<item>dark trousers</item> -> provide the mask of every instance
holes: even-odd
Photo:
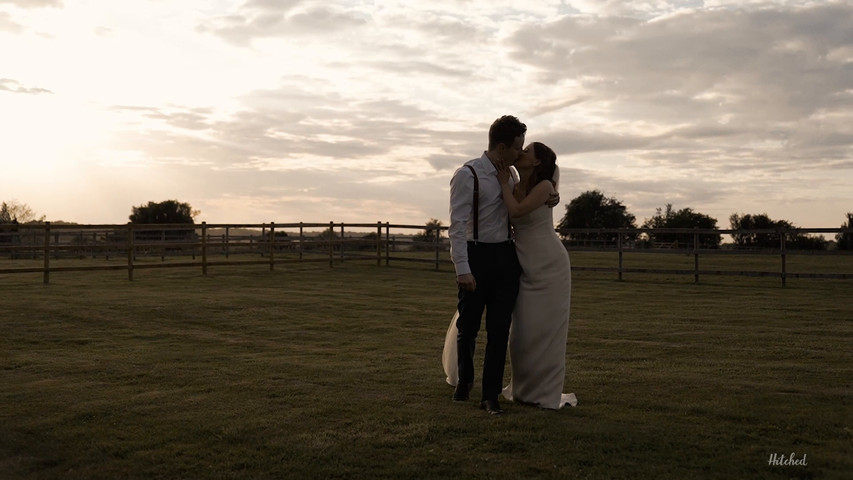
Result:
[[[496,244],[468,242],[469,264],[476,281],[477,287],[473,293],[460,289],[458,293],[459,300],[458,305],[459,317],[457,321],[458,334],[457,341],[459,383],[474,383],[474,367],[473,362],[477,336],[481,326],[482,315],[485,309],[487,338],[483,370],[482,387],[482,400],[496,400],[502,389],[511,316],[519,289],[519,279],[521,271],[513,242],[507,242]]]

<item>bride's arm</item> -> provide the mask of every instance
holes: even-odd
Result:
[[[511,216],[516,217],[524,215],[534,210],[545,203],[551,194],[555,192],[553,184],[548,180],[543,180],[537,184],[520,203],[514,197],[512,192],[513,188],[509,183],[502,183],[502,194],[504,202]]]

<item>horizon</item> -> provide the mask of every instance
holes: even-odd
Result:
[[[300,220],[284,222],[275,221],[255,222],[220,222],[204,220],[197,220],[193,216],[193,223],[189,225],[199,226],[205,224],[213,228],[220,228],[229,226],[233,228],[263,228],[271,223],[284,228],[297,228],[293,226],[302,223],[311,228],[327,227],[330,222],[337,226],[342,225],[366,225],[376,226],[378,222],[362,221],[329,220],[329,222]],[[45,218],[39,218],[24,222],[20,222],[19,225],[37,225],[47,223],[54,225],[107,226],[117,226],[128,225],[131,221],[114,223],[100,222],[77,222],[72,220],[58,219],[52,220]],[[392,222],[385,220],[378,221],[384,229],[386,224],[397,225],[402,225],[406,227],[425,227],[433,220],[440,220],[439,228],[446,229],[450,226],[448,221],[432,218],[419,223],[410,221]],[[845,228],[847,217],[837,225],[803,227],[795,224],[790,228],[799,230],[822,229],[836,229]],[[717,226],[713,229],[720,230],[732,230],[731,224],[726,225],[721,223],[720,219],[717,219]],[[643,226],[644,222],[637,219],[635,227],[630,227],[640,230],[652,228]],[[770,217],[772,221],[787,220],[787,219]],[[565,208],[563,202],[554,209]],[[555,228],[562,217],[555,219]],[[141,223],[138,225],[152,225],[147,223]],[[631,213],[629,209],[626,213]]]
[[[319,235],[328,231],[330,225],[334,226],[337,235],[341,226],[345,227],[345,237],[352,234],[366,234],[375,233],[375,227],[380,226],[384,235],[387,227],[393,235],[412,236],[421,235],[425,230],[433,228],[430,221],[421,223],[391,222],[386,221],[376,222],[350,222],[344,221],[322,222],[269,222],[252,223],[240,222],[226,223],[196,222],[192,223],[163,224],[153,223],[138,223],[132,224],[139,227],[162,225],[193,227],[194,230],[204,225],[208,228],[208,235],[219,234],[229,228],[236,235],[247,232],[255,232],[269,228],[271,223],[280,231],[291,235],[296,228],[304,227],[304,234]],[[128,225],[133,222],[115,223],[81,223],[62,220],[49,220],[45,219],[16,224],[15,226],[27,226],[31,228],[47,223],[61,230],[72,230],[76,226],[91,228],[96,227],[120,227]],[[847,230],[845,226],[813,227],[801,227],[794,225],[789,229],[798,231],[808,236],[821,237],[828,242],[835,243],[835,232],[821,232],[821,230]],[[759,228],[733,229],[729,226],[717,225],[716,229],[699,228],[700,231],[715,230],[722,232],[744,230],[748,231],[757,230],[763,231],[775,229]],[[667,227],[659,228],[637,225],[627,230],[638,230],[642,236],[646,230],[686,230],[680,227]],[[724,245],[730,244],[733,240],[730,233],[720,233]],[[445,231],[450,227],[447,223],[440,222],[439,229]],[[566,231],[581,230],[590,230],[586,228],[570,228]],[[613,228],[603,228],[603,230],[622,230],[622,228]],[[446,232],[443,232],[441,238],[447,240]],[[601,230],[596,227],[591,230]],[[813,233],[809,230],[819,230]],[[685,229],[691,231],[691,227]]]
[[[350,223],[422,224],[434,218],[448,225],[449,182],[454,170],[486,149],[488,125],[501,114],[517,115],[528,127],[526,142],[541,141],[555,149],[561,169],[561,203],[554,215],[557,224],[571,199],[594,188],[624,204],[640,225],[667,204],[709,215],[725,230],[732,214],[764,214],[800,228],[837,228],[853,208],[853,32],[853,6],[848,2],[708,0],[593,2],[587,0],[545,1],[403,1],[236,0],[206,1],[0,0],[0,127],[5,139],[0,145],[0,200],[28,204],[39,217],[82,224],[122,224],[136,205],[175,199],[201,211],[198,222],[228,224],[311,218]]]

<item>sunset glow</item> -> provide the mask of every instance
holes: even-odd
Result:
[[[124,223],[133,205],[169,199],[190,203],[206,222],[392,222],[420,224],[433,217],[448,222],[448,180],[456,168],[485,149],[487,127],[496,116],[513,113],[528,125],[527,141],[543,141],[557,151],[563,202],[593,188],[622,201],[641,223],[666,203],[712,215],[724,229],[731,213],[765,213],[801,227],[838,227],[853,208],[853,35],[853,7],[849,2],[779,1],[483,1],[214,1],[0,0],[0,202],[16,199],[48,219],[87,223]]]

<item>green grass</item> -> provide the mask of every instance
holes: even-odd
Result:
[[[845,478],[853,469],[853,387],[853,295],[850,281],[791,279],[785,289],[769,278],[703,277],[699,286],[683,276],[631,274],[619,283],[612,273],[575,272],[567,357],[567,390],[577,393],[580,406],[555,412],[506,403],[507,415],[493,419],[476,408],[476,402],[453,404],[439,364],[444,333],[455,306],[453,272],[420,264],[380,267],[370,262],[348,262],[331,269],[324,263],[279,265],[273,273],[264,266],[212,267],[207,278],[195,269],[140,270],[130,283],[125,272],[58,272],[43,286],[40,274],[0,275],[0,353],[0,472],[7,479],[176,478]],[[768,466],[769,455],[794,453],[809,460],[806,467]],[[599,261],[580,252],[572,257],[575,264]]]

